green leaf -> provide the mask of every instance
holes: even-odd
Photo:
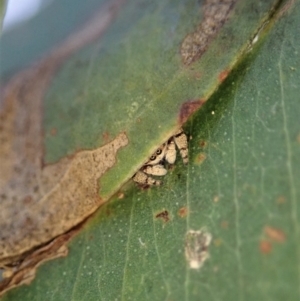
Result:
[[[46,153],[44,159],[46,163],[54,163],[63,157],[81,149],[92,149],[107,142],[124,130],[129,140],[128,146],[119,153],[117,165],[100,178],[100,196],[105,200],[112,196],[134,173],[151,153],[175,132],[182,122],[180,117],[184,104],[196,103],[199,108],[209,97],[237,62],[251,47],[251,40],[271,15],[278,2],[273,0],[262,2],[259,11],[253,2],[247,1],[236,3],[230,19],[209,46],[209,50],[189,68],[183,65],[180,55],[180,46],[185,36],[194,30],[199,23],[199,12],[201,8],[197,1],[143,2],[139,5],[134,1],[128,3],[114,23],[100,40],[84,48],[64,62],[64,66],[56,75],[46,95],[44,124]],[[51,134],[55,129],[55,135]]]
[[[129,183],[85,225],[84,229],[69,245],[70,251],[68,257],[47,263],[40,268],[34,281],[29,287],[20,287],[8,293],[2,300],[96,300],[197,300],[201,299],[240,300],[261,300],[267,297],[272,300],[298,300],[300,293],[300,253],[299,210],[297,206],[299,191],[299,106],[297,100],[300,79],[299,40],[296,33],[299,26],[300,7],[298,1],[293,7],[285,11],[271,32],[255,46],[197,114],[184,126],[189,137],[190,163],[185,167],[178,157],[175,167],[165,177],[163,186],[143,191]],[[219,59],[213,50],[193,66],[195,70],[208,71],[201,79],[201,87],[185,78],[187,71],[181,71],[164,84],[161,76],[154,87],[157,91],[154,95],[163,95],[166,102],[158,97],[154,100],[155,108],[163,103],[156,112],[153,108],[155,125],[151,132],[145,132],[153,118],[145,111],[145,127],[138,131],[135,124],[126,125],[129,136],[137,135],[136,143],[128,148],[137,157],[123,166],[129,176],[156,146],[165,140],[175,124],[181,99],[196,99],[209,95],[218,84],[215,75],[235,64],[241,52],[242,41],[236,49]],[[96,138],[95,117],[84,119],[85,111],[81,108],[74,112],[74,119],[81,121],[77,128],[69,127],[70,143],[66,143],[69,149],[48,150],[56,143],[61,146],[67,137],[60,133],[60,125],[54,120],[58,133],[54,138],[48,137],[47,158],[50,163],[79,147],[94,147],[103,141]],[[185,257],[185,247],[190,243],[187,232],[200,229],[209,232],[213,238],[208,250],[210,256],[199,270],[192,269]],[[52,95],[62,95],[57,100],[49,94],[48,103],[53,100],[56,107],[70,92],[62,88]],[[99,78],[90,75],[83,85],[87,85],[90,79],[95,80],[91,87],[104,80],[103,88],[111,82],[99,74]],[[46,125],[49,131],[53,126],[50,116],[59,110],[48,105]],[[138,70],[131,71],[135,64],[130,64],[128,70],[137,76],[129,80],[128,87],[142,77]],[[122,98],[121,91],[126,91],[124,83],[118,83],[115,99]],[[143,94],[147,81],[143,81],[141,85],[135,88],[136,97]],[[174,88],[179,102],[168,110]],[[123,52],[124,57],[115,58],[119,63],[130,62]],[[117,131],[113,125],[108,130],[113,137]],[[158,136],[159,120],[163,120],[162,131]],[[102,185],[115,177],[107,175],[107,180],[101,180]],[[115,75],[125,69],[117,68],[111,72]],[[99,96],[97,88],[92,88],[95,98]],[[61,77],[57,77],[56,87],[62,82]],[[144,67],[146,74],[155,72]],[[80,83],[80,74],[74,83]],[[109,61],[107,66],[116,66]],[[121,111],[125,112],[120,100]],[[182,83],[181,89],[175,87]],[[74,137],[79,137],[73,144]],[[89,133],[90,139],[85,138]]]

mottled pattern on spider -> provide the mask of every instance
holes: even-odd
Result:
[[[167,173],[166,164],[174,164],[176,159],[176,146],[178,148],[183,161],[186,165],[188,162],[188,150],[187,137],[181,127],[169,140],[156,150],[156,151],[142,167],[133,177],[133,181],[140,185],[140,186],[145,187],[156,185],[157,186],[161,184],[161,181],[155,179],[150,176],[163,176]]]

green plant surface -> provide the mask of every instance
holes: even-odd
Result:
[[[37,277],[31,285],[18,288],[5,295],[1,300],[187,300],[300,300],[300,247],[299,202],[300,156],[299,101],[300,63],[299,56],[300,42],[297,36],[300,17],[300,5],[298,1],[291,7],[277,16],[281,17],[269,34],[259,41],[203,107],[184,127],[189,137],[190,162],[186,167],[178,157],[176,164],[164,178],[164,185],[143,191],[129,183],[86,224],[83,230],[69,245],[70,251],[68,257],[47,263],[38,270]],[[190,269],[185,257],[185,236],[188,231],[204,229],[212,235],[213,239],[208,249],[210,256],[199,270]],[[167,211],[169,220],[156,217],[162,211]]]
[[[253,38],[271,16],[274,8],[278,5],[279,1],[245,1],[237,2],[230,18],[224,25],[216,37],[209,45],[209,49],[200,59],[190,66],[183,65],[180,53],[180,46],[186,34],[194,31],[196,26],[201,23],[201,5],[196,1],[178,1],[132,1],[125,5],[116,20],[101,39],[85,47],[66,60],[47,91],[44,107],[45,149],[45,163],[55,163],[61,158],[82,149],[92,149],[107,142],[121,132],[125,131],[130,143],[118,155],[118,164],[104,175],[100,180],[100,196],[106,200],[119,189],[120,185],[127,181],[144,162],[146,158],[180,126],[179,116],[184,103],[194,101],[204,103],[220,84],[223,74],[227,74],[242,56],[249,50]],[[51,135],[54,128],[56,135]]]

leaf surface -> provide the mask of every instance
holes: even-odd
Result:
[[[295,34],[299,21],[299,3],[285,12],[264,43],[260,44],[227,79],[204,107],[186,124],[185,129],[189,136],[190,164],[186,168],[178,157],[176,165],[164,178],[164,186],[141,191],[130,183],[123,188],[112,202],[102,207],[81,232],[69,245],[70,252],[67,258],[48,263],[40,268],[37,278],[30,287],[21,287],[7,294],[2,300],[40,300],[46,298],[56,300],[185,300],[212,299],[231,300],[237,297],[242,300],[262,299],[269,295],[271,300],[298,300],[300,283],[299,209],[297,205],[299,170],[299,137],[297,96],[299,92],[300,67],[298,57],[299,44]],[[201,78],[201,88],[198,81],[189,80],[190,70],[182,70],[169,79],[172,70],[166,74],[166,84],[160,77],[154,86],[167,101],[154,97],[155,106],[162,105],[158,111],[139,112],[139,108],[127,111],[120,101],[120,110],[127,113],[124,119],[142,118],[135,126],[122,124],[122,118],[117,120],[125,127],[129,137],[137,137],[132,147],[140,150],[135,157],[136,166],[128,159],[133,150],[129,147],[123,159],[120,154],[120,162],[130,161],[101,180],[102,187],[108,187],[105,183],[114,181],[123,170],[132,175],[133,171],[154,148],[166,139],[178,122],[178,110],[183,100],[207,98],[220,81],[217,76],[221,71],[234,65],[241,50],[239,47],[220,62],[213,51],[192,66],[198,71],[207,70]],[[54,162],[67,153],[81,147],[92,148],[100,144],[105,137],[96,138],[98,125],[91,119],[83,118],[82,108],[78,110],[81,115],[76,119],[77,107],[74,112],[75,125],[69,127],[67,133],[81,133],[76,140],[70,138],[69,150],[58,147],[51,151],[52,144],[63,145],[64,135],[57,120],[46,119],[46,126],[50,130],[54,121],[58,135],[48,137],[47,162]],[[200,270],[191,269],[185,257],[186,235],[189,230],[206,230],[214,238],[207,250],[211,257],[204,262]],[[139,92],[134,96],[144,95],[146,81],[134,89]],[[62,96],[55,102],[55,97],[48,96],[54,106],[66,98]],[[117,132],[115,124],[108,128],[111,137]],[[175,89],[178,101],[168,105]],[[86,141],[87,133],[80,129],[89,129],[90,138]],[[135,69],[137,78],[143,81],[143,77]],[[153,127],[149,127],[153,118],[157,121]],[[91,105],[90,111],[100,112]],[[120,64],[130,61],[120,58]],[[112,193],[100,189],[103,195]],[[51,105],[46,112],[51,116]],[[123,69],[116,68],[115,74]],[[129,86],[137,81],[130,80]],[[112,108],[110,116],[115,116]]]

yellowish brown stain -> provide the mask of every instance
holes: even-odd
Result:
[[[206,148],[208,144],[209,143],[205,140],[200,140],[199,145],[201,148]]]
[[[214,203],[218,203],[220,199],[220,198],[217,194],[215,197],[214,195],[213,201]]]
[[[280,244],[284,243],[286,240],[286,234],[281,229],[273,227],[268,225],[263,228],[263,233],[262,238],[259,242],[259,249],[262,254],[270,254],[273,250],[274,245],[279,243]]]
[[[117,197],[119,198],[117,199],[123,199],[125,196],[123,192],[119,192]]]
[[[270,254],[272,251],[272,245],[269,241],[265,240],[261,240],[259,243],[259,248],[261,253],[264,254]]]
[[[178,210],[178,215],[182,218],[183,218],[187,216],[189,212],[188,213],[188,208],[187,207],[183,207]]]
[[[280,229],[269,226],[266,226],[264,229],[264,233],[270,240],[274,242],[281,243],[285,242],[286,238],[286,236],[284,232]]]
[[[206,159],[207,157],[205,153],[202,152],[197,155],[196,156],[194,160],[195,164],[199,165],[203,163]]]
[[[278,205],[282,205],[286,203],[287,201],[285,197],[283,196],[278,196],[277,200],[276,198],[276,202]]]

